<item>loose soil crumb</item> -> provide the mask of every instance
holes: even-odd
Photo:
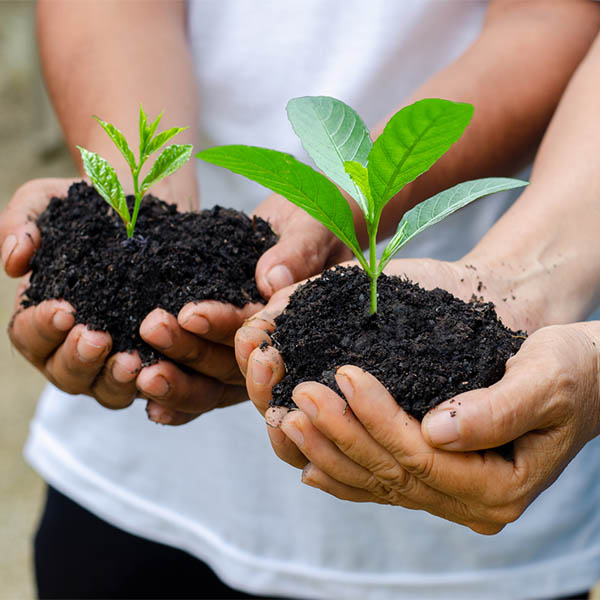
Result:
[[[339,267],[297,288],[284,312],[276,320],[276,329],[272,336],[273,343],[281,353],[286,366],[286,376],[273,390],[273,405],[294,407],[291,397],[294,387],[304,381],[320,381],[340,393],[334,378],[336,369],[347,364],[359,366],[377,377],[401,406],[411,415],[420,419],[434,406],[462,392],[492,385],[503,376],[507,359],[517,352],[525,337],[523,332],[514,332],[503,326],[496,315],[493,304],[476,301],[465,303],[443,289],[427,291],[406,279],[381,275],[378,281],[378,314],[369,315],[369,280],[359,267],[343,268]]]
[[[251,302],[264,302],[255,284],[254,275],[257,260],[277,239],[267,222],[259,218],[252,219],[237,211],[220,207],[195,213],[179,213],[176,207],[149,195],[142,201],[134,238],[127,240],[124,224],[93,188],[82,182],[71,185],[67,198],[53,198],[38,222],[42,237],[41,246],[32,259],[31,283],[22,303],[26,307],[52,298],[63,298],[74,306],[76,322],[86,324],[89,328],[109,332],[113,339],[112,353],[138,349],[145,365],[157,361],[162,355],[142,341],[137,330],[145,316],[159,306],[174,315],[188,302],[209,299],[230,303],[240,307]]]

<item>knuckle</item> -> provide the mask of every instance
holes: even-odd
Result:
[[[378,498],[379,498],[388,503],[391,490],[384,485],[374,473],[370,473],[367,479],[364,483],[363,487],[367,491],[371,493]]]
[[[508,524],[516,521],[523,513],[525,507],[518,503],[511,503],[504,505],[485,509],[483,512],[483,519],[491,526],[493,525],[503,527]]]
[[[41,362],[31,350],[28,345],[24,343],[21,335],[15,326],[15,319],[20,311],[18,311],[12,318],[7,329],[9,339],[12,345],[28,362],[40,368]]]
[[[15,324],[17,317],[21,311],[16,311],[13,315],[7,327],[7,332],[9,339],[11,343],[17,350],[23,354],[21,349],[19,337],[16,331]]]
[[[435,455],[431,453],[416,454],[411,460],[403,464],[403,467],[408,473],[421,480],[430,481],[433,477],[435,461]]]
[[[304,265],[303,275],[311,275],[320,271],[321,271],[324,262],[323,259],[323,246],[320,240],[318,240],[311,236],[311,237],[303,239],[303,243],[295,249],[295,259],[292,264],[297,265]]]
[[[396,465],[392,466],[383,462],[378,464],[374,464],[370,469],[386,488],[403,489],[407,487],[408,481],[411,477],[409,473],[404,469]]]
[[[93,396],[98,403],[105,408],[116,411],[117,410],[121,410],[128,407],[133,402],[133,398],[129,397],[117,397],[114,395],[105,395],[102,393],[95,392]]]
[[[107,376],[107,368],[103,373],[97,377],[91,387],[91,393],[97,402],[107,409],[118,410],[128,407],[133,401],[135,397],[135,385],[128,385],[120,384]]]
[[[247,398],[245,387],[236,385],[222,384],[222,390],[219,395],[219,399],[216,404],[202,411],[205,412],[214,408],[224,408],[246,400]]]
[[[326,423],[323,423],[320,414],[315,420],[315,425],[318,427],[323,427],[327,430],[327,435],[331,437],[336,446],[340,449],[342,453],[351,458],[356,457],[360,450],[360,445],[356,437],[350,436],[339,435],[339,432],[330,429],[326,427]],[[374,469],[367,468],[371,471]]]
[[[520,502],[529,492],[532,486],[532,481],[537,480],[536,473],[532,472],[532,468],[524,460],[514,472],[515,476],[511,486],[507,486],[507,489],[503,490],[503,496],[507,501],[514,502]]]
[[[238,366],[234,364],[229,367],[219,378],[222,382],[230,385],[239,386],[245,386],[245,380]]]
[[[83,394],[90,395],[90,390],[86,386],[79,383],[66,378],[62,378],[54,376],[55,385],[60,389],[68,394],[73,395],[78,395]]]
[[[200,366],[209,361],[213,353],[212,345],[204,340],[196,339],[192,345],[187,349],[179,359],[181,361],[187,363],[192,363]]]
[[[376,475],[384,487],[392,493],[395,498],[399,496],[405,497],[409,497],[414,494],[416,486],[416,479],[403,468],[398,468],[379,472]]]

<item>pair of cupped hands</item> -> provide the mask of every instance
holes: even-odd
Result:
[[[33,180],[19,189],[0,217],[1,260],[8,276],[22,277],[9,332],[13,345],[56,386],[71,394],[87,394],[109,409],[127,408],[138,397],[146,398],[149,419],[163,424],[182,425],[209,411],[250,399],[265,418],[272,447],[277,457],[302,470],[302,482],[347,501],[383,503],[423,510],[490,535],[518,518],[535,498],[552,483],[581,448],[598,433],[600,397],[598,389],[598,353],[585,324],[545,327],[534,332],[508,364],[503,379],[492,387],[464,393],[432,410],[420,423],[405,413],[375,377],[350,364],[339,368],[335,376],[343,397],[317,382],[305,382],[294,388],[293,399],[299,410],[269,408],[272,387],[284,376],[285,368],[279,353],[271,346],[260,348],[274,328],[274,318],[283,310],[294,284],[350,257],[349,253],[322,225],[277,195],[269,196],[255,212],[270,222],[280,239],[258,262],[255,281],[268,303],[237,308],[210,300],[187,305],[176,316],[157,308],[145,318],[140,328],[142,338],[169,359],[144,368],[136,352],[112,354],[110,336],[75,323],[73,308],[63,300],[50,300],[24,310],[20,305],[22,292],[26,289],[29,261],[41,238],[34,221],[54,195],[64,195],[70,181],[63,179]],[[532,306],[521,312],[518,302],[503,302],[511,283],[481,266],[476,271],[465,261],[394,260],[385,271],[405,275],[427,288],[441,287],[468,301],[481,281],[485,281],[485,300],[494,301],[505,325],[532,330]],[[514,461],[507,461],[491,449],[514,440]]]

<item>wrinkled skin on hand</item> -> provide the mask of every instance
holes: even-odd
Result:
[[[28,285],[27,274],[30,259],[40,242],[40,233],[34,222],[53,196],[64,195],[73,179],[41,179],[28,182],[17,191],[0,217],[0,245],[2,262],[7,275],[14,277],[23,276],[15,303],[15,311],[9,327],[9,336],[16,349],[56,386],[69,393],[90,395],[106,408],[123,409],[140,396],[148,400],[147,413],[153,421],[173,425],[183,424],[210,410],[246,400],[247,396],[233,351],[233,335],[242,323],[263,306],[255,303],[241,308],[212,301],[187,304],[176,316],[157,308],[147,316],[140,326],[141,337],[171,359],[143,368],[138,353],[117,353],[109,357],[112,341],[107,333],[89,330],[83,325],[75,323],[73,307],[63,300],[49,300],[23,310],[19,298]],[[330,233],[281,197],[272,195],[255,212],[269,221],[280,237],[280,242],[261,257],[255,273],[259,290],[267,298],[280,288],[315,273],[349,255]]]
[[[340,368],[335,376],[344,398],[317,382],[306,382],[296,386],[292,397],[299,409],[291,412],[282,407],[268,408],[272,388],[286,373],[280,354],[272,347],[258,348],[262,341],[269,343],[275,317],[284,308],[290,290],[282,290],[236,334],[236,353],[251,399],[266,418],[267,430],[275,453],[283,460],[302,470],[303,482],[344,500],[390,504],[421,510],[464,525],[482,534],[496,534],[508,523],[516,520],[536,497],[553,482],[582,447],[599,432],[600,396],[598,381],[599,349],[592,323],[542,328],[529,337],[517,354],[508,361],[506,373],[500,382],[490,387],[462,394],[430,411],[421,423],[404,412],[375,377],[352,365]],[[474,285],[459,265],[432,261],[396,261],[394,268],[404,270],[427,287],[433,280],[460,295],[460,284]],[[507,461],[491,449],[514,440],[514,461]],[[523,327],[524,314],[520,322],[507,306],[503,318],[508,325]]]

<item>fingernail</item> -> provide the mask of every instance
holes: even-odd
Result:
[[[252,363],[252,369],[253,381],[258,385],[262,386],[267,384],[271,379],[273,375],[272,369],[266,365],[256,360]]]
[[[270,431],[270,439],[273,444],[278,445],[282,445],[287,437],[283,431],[278,428],[271,428]]]
[[[277,291],[294,283],[294,279],[290,270],[284,265],[277,265],[269,270],[266,275],[266,278],[273,292]]]
[[[297,406],[312,420],[316,418],[318,414],[318,408],[311,398],[305,394],[297,394],[293,395],[293,399]]]
[[[137,371],[132,371],[125,368],[118,362],[114,362],[112,369],[112,376],[117,382],[122,383],[129,383],[134,380],[137,374]]]
[[[37,235],[38,230],[36,225],[30,222],[25,226],[25,230],[21,233],[21,241],[27,241],[31,246],[35,247],[34,236],[38,236]]]
[[[5,268],[11,256],[17,245],[17,240],[16,236],[11,234],[4,240],[0,254],[2,263],[4,268]]]
[[[167,349],[173,346],[173,338],[169,329],[163,322],[152,329],[148,333],[147,338],[152,345],[158,348],[163,349]]]
[[[170,386],[167,380],[161,375],[155,375],[151,380],[148,386],[146,387],[145,392],[153,397],[157,397],[161,398],[166,396],[170,390]]]
[[[316,487],[316,485],[314,481],[311,476],[311,471],[313,470],[312,465],[311,463],[308,463],[304,468],[302,472],[301,481],[305,484],[312,487]]]
[[[195,313],[191,313],[189,317],[182,320],[182,325],[187,329],[199,335],[207,334],[210,330],[210,322],[203,316]]]
[[[456,416],[456,410],[442,410],[434,411],[427,416],[424,424],[427,432],[432,444],[437,445],[445,445],[456,441],[459,437],[459,420]]]
[[[282,423],[281,428],[287,437],[290,439],[299,447],[303,446],[304,442],[304,438],[302,432],[294,424],[286,422],[285,419]]]
[[[62,309],[58,309],[54,314],[52,318],[52,323],[55,328],[60,331],[67,331],[73,327],[74,321],[74,317],[72,313],[68,311]]]
[[[265,421],[268,426],[275,429],[280,427],[283,418],[289,411],[288,407],[280,406],[272,406],[265,412]]]
[[[106,351],[106,345],[98,340],[94,332],[86,331],[80,337],[77,343],[77,354],[82,362],[92,362],[98,359]]]
[[[170,424],[173,420],[173,416],[172,412],[151,401],[147,403],[146,411],[149,419],[154,422],[158,424]]]
[[[237,334],[235,340],[235,349],[240,359],[247,361],[252,351],[254,350],[255,346],[243,338],[242,334]]]
[[[351,381],[345,374],[337,372],[335,376],[336,381],[340,389],[345,397],[347,401],[351,401],[354,396],[354,389]]]

